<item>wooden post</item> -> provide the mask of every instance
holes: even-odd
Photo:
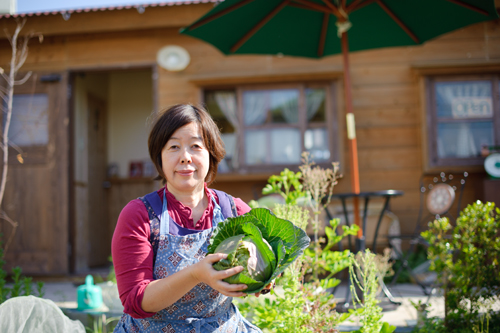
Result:
[[[350,161],[351,189],[353,193],[360,194],[359,169],[358,161],[357,142],[356,137],[352,101],[351,85],[349,59],[349,52],[347,32],[343,32],[341,41],[342,43],[342,47],[344,70],[344,87],[346,110],[346,117],[348,132],[350,155]],[[359,213],[359,199],[356,195],[353,199],[354,219],[355,224],[359,226],[358,239],[364,238]]]

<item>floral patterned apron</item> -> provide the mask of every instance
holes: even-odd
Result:
[[[240,313],[232,302],[232,297],[226,297],[204,283],[199,283],[174,304],[158,312],[152,317],[141,319],[136,319],[124,313],[114,331],[115,332],[161,332],[172,333],[176,332],[195,333],[223,332],[232,333],[262,333],[260,329],[248,322]],[[217,224],[224,220],[220,207],[216,202],[213,196],[214,208],[212,224],[212,228],[184,236],[170,235],[169,228],[171,218],[168,213],[166,197],[164,193],[162,214],[159,225],[160,233],[153,274],[154,279],[160,279],[173,274],[188,266],[196,263],[206,256],[210,238]],[[147,201],[143,201],[146,205],[152,219],[152,209]],[[152,229],[155,224],[151,223]]]

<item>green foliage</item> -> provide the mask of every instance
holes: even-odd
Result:
[[[359,308],[357,313],[360,319],[361,325],[361,329],[355,332],[359,333],[367,333],[392,332],[397,328],[386,323],[381,322],[382,316],[382,308],[378,305],[379,301],[377,297],[383,277],[388,273],[390,266],[388,263],[390,255],[388,251],[384,257],[377,256],[366,249],[365,252],[359,252],[355,255],[350,255],[351,263],[349,270],[351,280],[355,282],[351,286],[351,293],[353,296],[353,300]],[[362,292],[362,300],[359,298],[356,287]]]
[[[110,281],[116,284],[116,277],[114,267],[112,260],[112,256],[109,256],[108,259],[109,260],[111,264],[108,275],[107,276],[107,281]]]
[[[408,254],[403,251],[403,257],[405,257],[407,262],[408,268],[409,266],[412,270],[427,261],[427,248],[420,244],[417,244],[415,251]],[[408,270],[402,270],[398,276],[395,282],[398,283],[408,283],[412,282],[411,277]],[[396,273],[400,268],[402,264],[403,264],[401,260],[396,260],[393,264],[392,268]],[[392,282],[392,277],[386,276],[384,279],[385,282],[388,283]]]
[[[302,191],[303,187],[300,181],[301,176],[302,176],[300,172],[296,173],[286,168],[278,175],[273,175],[268,179],[268,183],[261,192],[265,195],[273,194],[275,193],[281,195],[285,200],[285,204],[296,204],[298,199],[305,196],[305,193]]]
[[[249,297],[235,301],[242,314],[265,332],[295,332],[299,333],[320,332],[337,332],[336,327],[350,316],[353,312],[340,314],[335,311],[336,302],[333,295],[325,290],[335,286],[339,282],[334,275],[349,266],[349,251],[339,252],[331,251],[332,247],[347,235],[357,233],[357,225],[350,228],[343,227],[343,235],[337,235],[338,220],[332,220],[326,229],[327,241],[317,238],[312,247],[306,249],[304,254],[291,264],[277,281],[279,292],[272,292],[272,297]],[[319,214],[323,208],[322,198],[330,195],[337,178],[336,170],[312,168],[306,157],[302,173],[294,173],[286,168],[279,176],[272,176],[264,190],[264,194],[276,193],[285,198],[286,205],[276,205],[273,210],[277,217],[290,221],[299,228],[304,229],[312,221],[317,232],[319,223]],[[307,185],[307,189],[303,191],[300,179]],[[315,278],[318,274],[327,276],[323,279]],[[298,203],[305,203],[309,206],[309,210]],[[304,276],[309,276],[307,282]]]
[[[339,219],[334,219],[330,221],[330,227],[325,227],[325,232],[327,236],[327,243],[325,247],[318,250],[310,248],[305,250],[305,260],[306,273],[314,275],[315,271],[316,275],[324,277],[321,279],[313,279],[311,282],[317,281],[324,290],[337,286],[341,281],[333,277],[336,276],[335,275],[350,266],[350,257],[351,253],[349,250],[339,251],[331,251],[330,249],[348,235],[355,235],[359,228],[357,225],[347,226],[342,226],[343,231],[342,235],[338,235],[336,231],[339,223]]]
[[[8,273],[3,268],[5,264],[4,257],[4,253],[2,248],[0,246],[0,304],[11,298],[19,296],[25,296],[34,295],[33,286],[33,282],[31,277],[26,277],[22,275],[22,270],[20,267],[16,267],[12,268],[12,273],[11,277],[12,281],[12,285],[10,286],[7,285],[7,281]],[[43,297],[44,294],[43,289],[43,282],[37,282],[37,289],[36,293],[39,297]]]
[[[500,221],[500,210],[496,208],[494,203],[484,203],[478,201],[472,205],[469,205],[462,211],[454,229],[447,218],[441,218],[430,223],[428,231],[422,233],[423,238],[429,242],[428,256],[432,261],[431,270],[436,271],[445,288],[445,324],[447,331],[458,331],[464,330],[469,332],[484,331],[484,327],[480,329],[481,319],[480,311],[492,317],[500,317],[491,310],[492,304],[500,293],[500,237],[499,233]]]

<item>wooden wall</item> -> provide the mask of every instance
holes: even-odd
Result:
[[[155,64],[157,50],[166,45],[181,45],[191,54],[191,63],[183,72],[171,72],[158,68],[154,82],[157,95],[156,105],[161,109],[176,103],[200,103],[203,85],[259,83],[321,78],[336,81],[338,89],[337,106],[340,132],[337,138],[343,148],[339,155],[344,179],[339,182],[335,192],[350,191],[348,168],[348,152],[344,121],[345,117],[342,94],[342,62],[340,56],[331,56],[321,60],[268,56],[225,56],[213,47],[198,40],[178,34],[178,29],[192,22],[210,9],[209,4],[150,8],[142,16],[133,10],[73,14],[69,20],[63,22],[59,15],[28,18],[28,27],[45,35],[44,43],[30,42],[30,53],[25,66],[25,70],[67,71],[124,68]],[[350,59],[359,153],[361,191],[391,189],[404,190],[404,196],[392,200],[391,209],[400,219],[403,233],[412,230],[418,213],[420,176],[425,172],[429,173],[441,171],[429,168],[426,159],[425,95],[422,85],[423,76],[436,73],[490,72],[497,69],[500,62],[500,20],[473,25],[442,36],[421,46],[390,48],[352,53]],[[221,176],[214,186],[246,200],[255,199],[269,175],[242,176]],[[481,198],[480,184],[484,175],[483,167],[469,168],[470,175],[464,204]],[[127,192],[133,187],[150,185],[125,184],[113,188],[111,216],[115,217],[126,201],[120,199],[122,191]],[[3,38],[0,42],[0,66],[5,66],[9,58],[7,43]],[[11,26],[12,19],[0,19],[0,25]]]

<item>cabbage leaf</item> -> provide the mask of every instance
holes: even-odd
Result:
[[[218,224],[216,229],[210,240],[208,250],[209,254],[218,252],[227,253],[228,257],[213,265],[216,270],[223,270],[240,265],[244,267],[244,271],[226,279],[225,282],[247,284],[248,288],[243,292],[250,293],[255,293],[259,292],[287,268],[294,260],[298,258],[309,245],[310,240],[305,231],[297,227],[290,221],[276,217],[268,208],[256,208],[243,215],[229,218]],[[255,247],[262,257],[256,273],[247,269],[249,255],[246,246]],[[243,244],[250,241],[253,245]],[[266,262],[265,268],[261,262]]]

